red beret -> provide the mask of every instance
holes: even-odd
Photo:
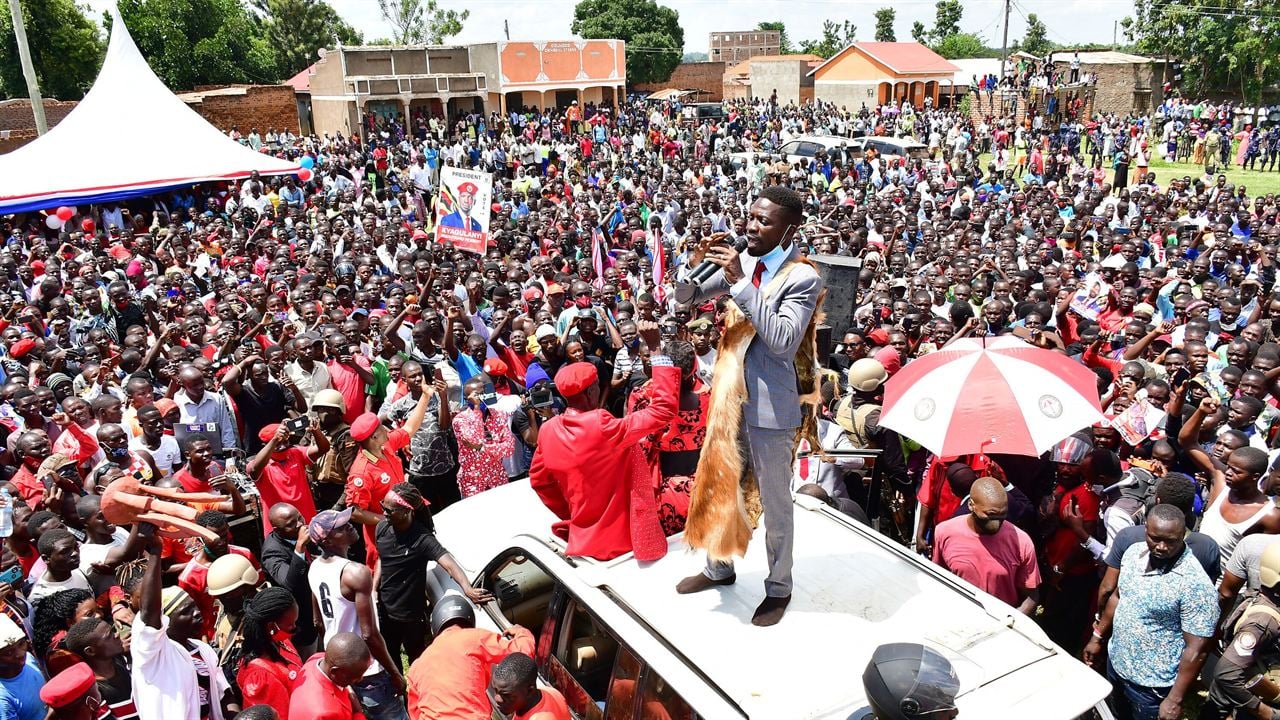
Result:
[[[351,439],[361,442],[372,436],[376,431],[380,423],[376,414],[370,412],[366,412],[357,417],[351,426],[350,433]]]
[[[474,194],[478,191],[478,187],[474,183],[468,182],[464,182],[458,186],[459,193]]]
[[[868,333],[867,338],[874,346],[883,346],[888,344],[889,338],[888,332],[882,328],[877,328],[869,333]]]
[[[280,423],[272,423],[260,429],[258,436],[260,440],[265,443],[270,441],[278,430],[280,426]]]
[[[598,381],[598,375],[595,366],[587,362],[577,362],[565,366],[556,373],[554,380],[556,387],[562,396],[567,397],[576,396]]]
[[[36,341],[30,338],[25,338],[16,342],[9,348],[9,356],[15,359],[20,359],[32,351],[36,346]]]
[[[39,693],[40,699],[53,708],[62,708],[70,705],[85,696],[94,685],[96,681],[94,673],[88,664],[79,662],[63,670],[53,677],[41,688]]]
[[[543,292],[538,287],[530,287],[523,290],[522,296],[525,301],[529,301],[541,299],[543,296]]]

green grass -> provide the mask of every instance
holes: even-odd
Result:
[[[1220,169],[1218,174],[1225,174],[1228,182],[1238,187],[1243,184],[1247,189],[1250,199],[1270,194],[1280,193],[1280,163],[1278,163],[1276,172],[1264,172],[1243,170],[1234,164],[1224,172]],[[1166,186],[1170,178],[1190,175],[1193,180],[1203,176],[1203,167],[1187,163],[1169,163],[1157,157],[1153,157],[1150,164],[1151,172],[1155,172],[1158,185]],[[1132,185],[1132,173],[1130,177]]]

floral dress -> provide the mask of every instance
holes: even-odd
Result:
[[[664,430],[647,436],[639,445],[653,467],[659,469],[660,479],[658,489],[658,510],[664,533],[669,536],[684,530],[700,452],[706,436],[706,424],[710,398],[709,385],[694,390],[700,400],[697,409],[680,409],[676,419]],[[647,407],[651,402],[651,384],[647,383],[630,395],[627,412],[632,413]]]
[[[502,411],[491,409],[484,413],[474,408],[469,408],[454,416],[453,429],[458,442],[459,456],[458,487],[463,498],[506,484],[508,480],[502,461],[514,451],[514,436],[510,428],[509,415]]]

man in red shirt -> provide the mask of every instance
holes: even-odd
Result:
[[[936,528],[933,553],[933,560],[965,580],[1029,615],[1034,615],[1037,606],[1040,577],[1034,544],[1027,533],[1006,521],[1009,505],[1007,493],[1000,482],[990,477],[976,479],[970,490],[969,514],[939,523]]]
[[[328,347],[332,359],[325,365],[329,373],[332,387],[343,395],[346,409],[343,420],[350,424],[366,410],[368,394],[367,387],[377,384],[368,361],[357,343],[350,342],[346,336],[340,333],[336,333],[328,339]]]
[[[1100,500],[1091,487],[1093,445],[1079,433],[1060,441],[1052,450],[1052,460],[1056,466],[1057,482],[1052,495],[1058,526],[1045,545],[1045,558],[1049,573],[1041,622],[1046,634],[1073,656],[1079,656],[1089,633],[1089,618],[1093,616],[1099,578],[1094,558],[1080,542],[1071,527],[1064,522],[1067,509],[1080,516],[1086,533],[1093,536],[1100,518]]]
[[[308,522],[317,513],[307,474],[307,468],[330,449],[330,444],[325,434],[321,432],[317,420],[311,419],[309,430],[314,442],[305,452],[291,442],[289,427],[279,423],[268,425],[260,430],[258,438],[266,444],[249,462],[246,469],[248,475],[257,485],[262,500],[264,533],[269,535],[273,528],[266,511],[280,502],[288,503],[296,508],[302,516],[304,522]]]
[[[367,563],[370,568],[376,567],[378,557],[374,534],[377,524],[384,519],[381,513],[381,502],[391,487],[404,481],[404,471],[399,451],[409,446],[411,437],[419,430],[434,392],[424,377],[424,392],[402,427],[390,430],[383,426],[375,414],[366,412],[357,417],[351,426],[350,437],[360,446],[349,472],[345,493],[346,504],[353,510],[352,520],[362,525],[367,552]]]
[[[489,686],[495,709],[514,720],[572,720],[565,697],[553,687],[537,688],[537,663],[528,655],[518,652],[509,655],[494,667]]]
[[[354,720],[364,717],[349,686],[362,678],[372,659],[368,646],[362,638],[353,633],[344,632],[334,635],[326,645],[325,653],[312,656],[302,668],[290,699],[289,717],[280,720]]]
[[[652,405],[619,419],[599,407],[600,390],[595,366],[585,362],[571,363],[555,374],[555,385],[569,406],[567,411],[542,425],[529,473],[531,484],[545,505],[560,518],[552,530],[567,541],[567,554],[605,560],[633,551],[639,560],[653,560],[664,555],[667,548],[653,497],[651,477],[637,469],[648,467],[643,459],[634,458],[639,440],[671,423],[677,413],[681,373],[666,356],[652,356]]]

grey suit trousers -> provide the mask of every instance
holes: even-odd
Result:
[[[739,435],[745,443],[748,457],[758,482],[766,529],[766,546],[769,569],[765,582],[766,596],[783,597],[791,595],[794,536],[794,510],[790,488],[792,473],[791,460],[794,447],[795,430],[763,428],[744,424]],[[714,580],[724,579],[734,572],[733,562],[714,562],[709,560],[703,574]]]

